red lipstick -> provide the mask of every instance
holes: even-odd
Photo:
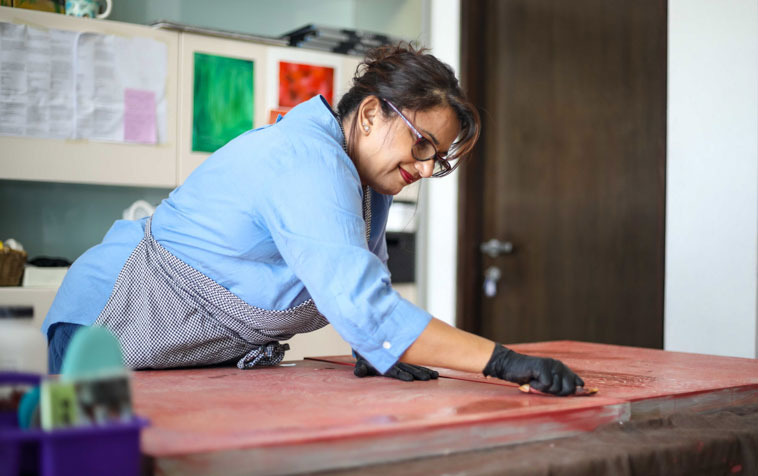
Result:
[[[402,177],[406,182],[407,184],[411,184],[417,180],[410,174],[401,167],[399,166],[398,168],[400,171]]]

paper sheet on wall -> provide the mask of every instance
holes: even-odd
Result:
[[[123,142],[162,143],[167,139],[166,121],[167,107],[165,93],[167,69],[167,45],[147,38],[130,38],[50,29],[45,30],[23,25],[0,23],[0,134],[35,137],[62,138]]]
[[[38,30],[19,25],[0,23],[0,134],[25,136],[66,138],[73,137],[73,105],[74,91],[72,54],[76,33],[56,30]]]

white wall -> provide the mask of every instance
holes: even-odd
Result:
[[[756,316],[758,228],[758,0],[669,0],[667,202],[665,302],[665,349],[756,358],[757,335]]]
[[[419,211],[420,221],[417,269],[418,269],[419,301],[432,315],[450,324],[455,324],[457,281],[456,265],[457,255],[457,236],[458,174],[454,173],[448,177],[423,181]],[[460,0],[432,0],[429,4],[429,44],[433,53],[441,60],[448,63],[458,74],[460,54]]]

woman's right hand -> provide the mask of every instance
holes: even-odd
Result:
[[[484,376],[491,376],[519,384],[528,384],[533,388],[542,392],[563,396],[575,393],[576,389],[584,386],[584,381],[560,361],[550,358],[533,357],[517,353],[497,343],[489,360],[483,371]]]
[[[368,361],[357,352],[353,350],[356,357],[356,363],[354,369],[354,375],[360,378],[368,376],[382,376],[410,382],[416,380],[426,381],[436,379],[440,376],[438,372],[425,367],[399,362],[394,365],[384,374],[379,373]]]

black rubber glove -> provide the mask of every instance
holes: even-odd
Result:
[[[491,376],[519,384],[529,384],[533,388],[542,392],[563,396],[575,393],[577,387],[583,387],[585,382],[560,361],[550,358],[533,357],[517,353],[497,343],[491,357],[483,371],[484,376]]]
[[[387,371],[383,376],[404,381],[410,381],[419,380],[426,381],[432,379],[437,379],[439,376],[438,372],[421,366],[398,362]],[[358,353],[353,351],[356,357],[356,362],[354,370],[354,375],[360,378],[368,376],[382,376],[369,362]]]

